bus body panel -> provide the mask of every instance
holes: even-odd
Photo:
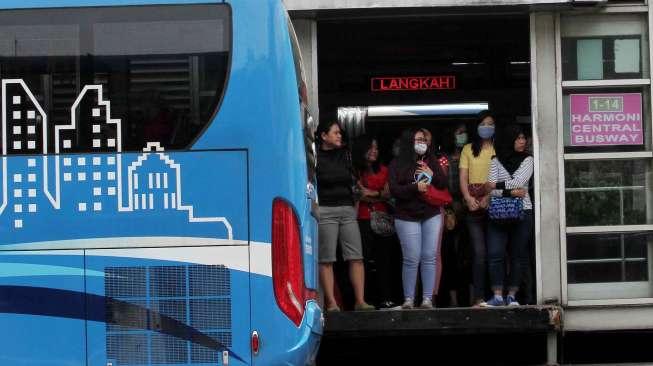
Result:
[[[245,270],[248,266],[248,249],[243,246],[224,246],[223,247],[181,248],[114,249],[86,251],[86,285],[88,297],[88,365],[104,365],[108,362],[118,365],[159,364],[199,365],[223,365],[224,350],[228,352],[228,365],[244,365],[250,363],[249,330],[241,324],[249,324],[249,308],[242,305],[249,304],[249,273]],[[106,322],[98,321],[93,318],[96,313],[105,313]],[[109,297],[108,306],[106,301],[92,301],[97,297]],[[146,319],[141,316],[144,309],[149,309]],[[134,352],[137,347],[142,352]],[[105,274],[93,276],[93,273]],[[212,345],[211,340],[218,342]]]
[[[49,252],[0,252],[0,322],[3,330],[0,334],[0,341],[3,345],[0,349],[0,363],[4,365],[22,366],[35,365],[51,366],[74,365],[84,365],[86,350],[85,346],[84,287],[83,267],[84,263],[83,251],[79,250],[60,251],[54,256]]]
[[[317,289],[316,261],[317,253],[316,220],[311,214],[311,202],[309,198],[305,150],[294,65],[288,31],[287,15],[280,1],[229,1],[233,14],[233,31],[232,68],[227,89],[218,116],[192,148],[197,149],[211,148],[215,144],[246,144],[250,155],[250,201],[253,208],[250,220],[252,246],[271,242],[271,214],[272,202],[275,197],[282,197],[293,206],[302,224],[303,254],[306,287]],[[321,330],[321,311],[311,311],[311,317],[307,311],[301,325],[297,327],[277,308],[272,288],[272,278],[252,275],[252,330],[257,331],[261,338],[261,352],[253,358],[253,364],[306,364],[316,350]],[[245,133],[242,128],[243,124],[248,126]]]
[[[203,0],[199,1],[189,0],[106,0],[24,0],[4,0],[0,6],[0,9],[33,9],[42,8],[65,7],[98,6],[116,6],[139,5],[150,5],[181,4],[221,3],[223,3],[223,0]]]
[[[276,306],[274,295],[272,291],[272,282],[269,277],[252,274],[251,278],[252,293],[256,295],[252,297],[252,325],[261,337],[261,349],[258,355],[252,357],[253,365],[302,365],[311,364],[316,355],[323,330],[323,324],[322,311],[318,304],[314,301],[307,302],[303,320],[299,327],[291,323],[285,315],[278,311],[265,311]]]
[[[322,311],[314,300],[306,302],[303,321],[298,327],[279,310],[273,293],[271,262],[271,223],[273,198],[281,197],[293,207],[300,220],[306,288],[317,289],[317,237],[316,220],[311,213],[311,189],[307,172],[299,97],[288,29],[288,17],[280,0],[235,0],[228,2],[232,12],[232,35],[231,64],[224,96],[216,115],[188,152],[160,152],[153,146],[147,157],[182,166],[184,204],[193,205],[193,215],[187,210],[173,219],[146,216],[110,215],[89,219],[71,236],[70,224],[53,216],[42,222],[33,221],[34,227],[53,224],[54,239],[46,232],[33,232],[33,238],[21,237],[2,243],[5,249],[48,249],[81,248],[84,252],[72,256],[79,263],[72,267],[85,269],[84,287],[73,289],[87,295],[87,301],[116,297],[119,305],[134,309],[153,300],[179,305],[186,301],[187,322],[172,323],[202,339],[203,330],[217,331],[211,328],[187,329],[179,324],[191,325],[191,301],[216,299],[137,297],[122,296],[113,289],[107,294],[106,279],[123,276],[121,271],[144,273],[146,277],[158,271],[185,272],[187,282],[194,265],[224,266],[229,269],[232,293],[232,344],[230,364],[301,364],[309,363],[314,358],[322,331]],[[106,343],[117,336],[139,335],[139,329],[126,330],[94,318],[102,306],[87,308],[88,330],[75,319],[55,319],[60,328],[70,329],[68,339],[88,338],[87,348],[76,348],[76,342],[71,343],[67,359],[50,360],[52,365],[77,365],[80,354],[91,365],[122,364],[110,358],[116,352]],[[138,1],[94,0],[86,2],[68,0],[54,1],[9,1],[2,3],[2,8],[21,8],[199,3],[191,0]],[[141,328],[140,335],[147,334],[150,349],[153,341],[182,349],[183,337]],[[261,350],[257,356],[250,355],[249,337],[256,330],[261,337]],[[123,171],[141,157],[144,153],[122,153]],[[223,221],[190,220],[191,217],[228,218],[229,226]],[[57,264],[57,255],[39,255],[39,260]],[[0,311],[0,315],[20,324],[19,317]],[[186,356],[191,357],[194,342],[186,340]],[[41,356],[24,354],[27,363],[36,361]],[[232,262],[225,253],[235,252],[240,260]],[[54,156],[47,156],[48,169],[52,169]],[[68,197],[75,197],[79,192],[67,190]],[[93,158],[88,153],[70,158]],[[121,221],[119,225],[105,225],[115,220]],[[163,314],[159,318],[170,321],[169,316]],[[150,353],[146,365],[154,361]],[[183,249],[154,247],[179,246]],[[137,247],[152,247],[152,249],[129,249]],[[62,335],[52,333],[52,340]],[[129,348],[142,344],[135,341]],[[28,158],[15,156],[16,161]]]
[[[141,153],[93,154],[74,154],[58,156],[12,156],[4,158],[0,163],[6,175],[8,196],[4,201],[6,206],[0,218],[0,234],[3,238],[0,249],[23,250],[46,249],[71,249],[101,247],[195,246],[223,244],[247,244],[248,237],[247,208],[247,152],[242,151],[159,152],[155,150]],[[51,184],[47,191],[40,189],[46,182],[55,182],[58,176],[60,182]],[[31,190],[36,195],[28,203],[21,200],[29,195]],[[58,197],[56,206],[49,201],[53,197]]]
[[[295,70],[288,29],[288,17],[280,1],[242,1],[228,1],[232,8],[233,16],[233,41],[231,71],[227,89],[220,109],[214,121],[194,145],[192,149],[205,149],[217,146],[247,146],[251,157],[250,172],[250,198],[253,209],[251,219],[251,241],[256,242],[270,243],[271,202],[275,197],[282,197],[292,204],[306,228],[303,234],[305,275],[306,287],[317,289],[317,246],[315,234],[316,219],[310,215],[311,201],[309,195],[304,139],[297,86],[295,82]]]

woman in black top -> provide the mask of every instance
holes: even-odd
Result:
[[[366,303],[364,299],[364,271],[362,247],[360,233],[356,217],[357,213],[354,206],[352,166],[350,153],[343,145],[342,141],[341,126],[335,121],[319,125],[317,132],[318,149],[317,158],[317,173],[318,197],[320,205],[319,236],[319,260],[320,278],[325,297],[327,311],[339,311],[334,295],[334,277],[333,264],[336,260],[336,248],[340,241],[343,258],[349,262],[349,276],[354,291],[355,301],[355,310],[374,310],[374,307]]]
[[[400,240],[403,254],[403,263],[402,276],[405,301],[401,308],[408,309],[414,308],[416,278],[419,266],[423,288],[421,308],[428,309],[433,307],[432,300],[436,279],[436,260],[442,232],[442,223],[441,207],[431,205],[423,200],[421,196],[428,190],[430,185],[440,189],[445,189],[448,183],[445,171],[440,165],[429,147],[424,132],[420,130],[408,130],[402,136],[398,157],[391,164],[389,170],[389,178],[390,190],[395,200],[395,227]]]

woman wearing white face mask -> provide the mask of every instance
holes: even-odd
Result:
[[[402,135],[398,157],[391,162],[389,169],[389,184],[391,193],[395,199],[395,227],[400,240],[403,254],[402,277],[404,296],[405,300],[402,308],[407,309],[414,308],[415,290],[418,268],[420,269],[422,284],[422,299],[421,308],[433,308],[432,297],[435,285],[436,262],[442,227],[442,221],[441,208],[429,204],[422,199],[421,195],[428,190],[429,185],[442,189],[447,188],[447,180],[446,175],[433,154],[429,149],[424,133],[420,130],[409,130]]]

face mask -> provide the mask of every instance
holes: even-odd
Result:
[[[465,145],[466,144],[468,140],[468,136],[467,133],[462,133],[455,135],[455,143],[457,147],[461,147]]]
[[[421,155],[425,154],[428,148],[427,144],[423,143],[415,143],[414,148],[415,152],[419,155]]]
[[[477,130],[479,135],[482,139],[488,139],[494,136],[495,128],[494,126],[478,126]]]
[[[396,146],[392,148],[392,153],[394,157],[397,157],[399,154],[399,148],[400,147]]]

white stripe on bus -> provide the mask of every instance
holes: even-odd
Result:
[[[235,240],[179,237],[118,237],[112,238],[83,239],[6,245],[2,246],[0,256],[7,255],[80,255],[85,251],[85,255],[114,257],[135,258],[212,265],[224,265],[231,269],[267,276],[272,276],[271,249],[271,244],[262,242],[252,242],[247,247],[247,241]]]

